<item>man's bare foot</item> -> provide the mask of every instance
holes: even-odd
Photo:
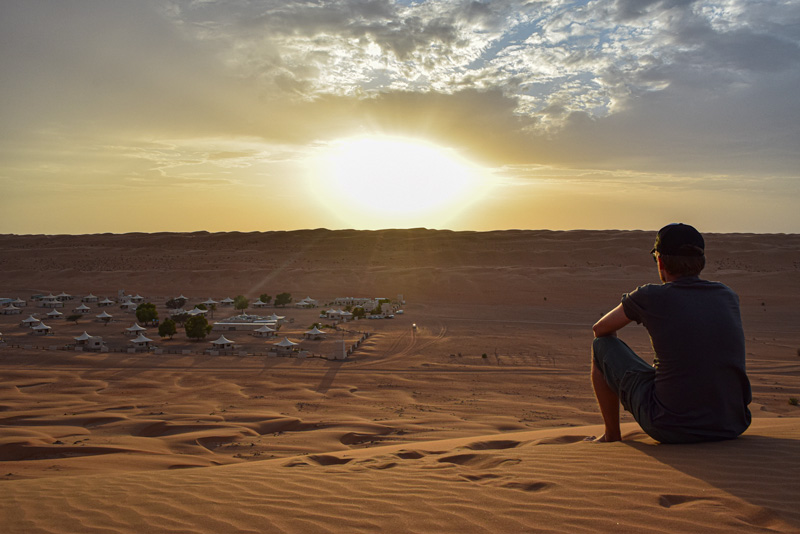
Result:
[[[601,443],[614,442],[621,441],[621,436],[610,436],[606,434],[599,437],[589,436],[583,440],[586,441],[596,443]]]

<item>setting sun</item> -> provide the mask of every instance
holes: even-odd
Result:
[[[313,172],[316,184],[325,183],[326,187],[317,190],[320,202],[351,224],[360,226],[359,221],[368,225],[387,225],[396,226],[419,225],[431,226],[451,219],[478,198],[486,189],[486,179],[482,180],[480,169],[455,152],[423,141],[393,137],[366,137],[342,140],[327,146],[317,158]]]

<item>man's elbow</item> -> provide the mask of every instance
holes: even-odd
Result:
[[[599,322],[592,326],[592,330],[595,338],[611,336],[616,336],[616,330],[611,330],[606,326]]]

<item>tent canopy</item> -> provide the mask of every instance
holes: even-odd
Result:
[[[143,334],[139,334],[139,336],[131,341],[133,343],[148,343],[153,341],[153,340],[146,337]]]
[[[291,341],[286,337],[281,341],[273,344],[276,346],[281,347],[285,347],[287,348],[295,346],[299,344]]]

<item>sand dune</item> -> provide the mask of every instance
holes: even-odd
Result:
[[[62,236],[0,236],[0,296],[29,298],[33,293],[66,292],[114,297],[120,288],[147,297],[165,314],[164,301],[183,292],[193,304],[209,298],[290,291],[297,300],[307,295],[326,301],[338,296],[405,296],[405,314],[394,319],[353,323],[352,339],[365,330],[372,334],[346,361],[265,356],[268,341],[232,334],[244,353],[210,356],[205,342],[188,341],[181,332],[172,340],[155,340],[165,354],[128,354],[123,330],[135,319],[114,308],[112,323],[52,321],[55,335],[37,339],[17,323],[29,313],[42,311],[29,304],[21,315],[0,315],[5,346],[0,347],[0,522],[3,532],[737,532],[800,532],[800,409],[789,401],[800,396],[800,276],[800,235],[708,235],[708,277],[728,283],[742,298],[755,421],[742,438],[728,442],[683,446],[657,445],[624,415],[625,442],[598,446],[581,440],[599,432],[600,419],[588,380],[590,325],[629,289],[656,280],[649,252],[653,237],[649,232],[452,232],[417,229],[373,232],[311,230],[302,232]],[[113,352],[95,353],[60,350],[84,330],[103,337]],[[294,320],[280,331],[299,340],[320,310],[277,309]],[[650,349],[644,329],[631,326],[622,337],[646,358]],[[333,349],[333,341],[305,343],[309,350],[323,356]]]
[[[289,458],[201,469],[106,474],[3,482],[4,494],[0,507],[6,532],[278,532],[295,533],[328,532],[800,532],[800,513],[797,509],[800,425],[791,420],[760,420],[738,441],[686,446],[662,446],[643,436],[633,424],[625,426],[627,442],[603,446],[579,441],[597,427],[507,433],[323,454],[309,454]]]

